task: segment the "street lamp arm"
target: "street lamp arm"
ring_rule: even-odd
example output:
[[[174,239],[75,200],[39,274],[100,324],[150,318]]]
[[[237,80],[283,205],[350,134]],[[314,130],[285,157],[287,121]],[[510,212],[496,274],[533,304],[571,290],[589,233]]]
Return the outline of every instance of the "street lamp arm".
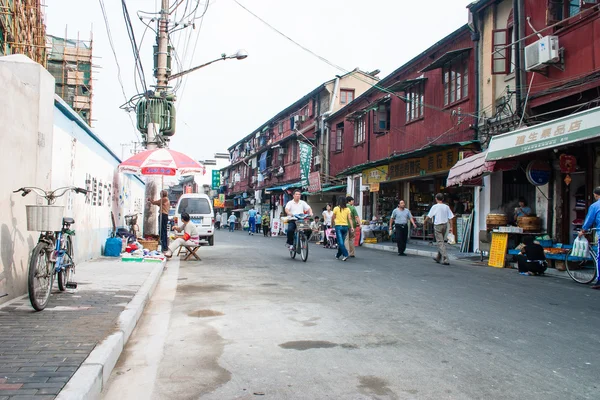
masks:
[[[170,76],[169,76],[168,80],[170,81],[178,78],[184,75],[202,68],[218,61],[225,60],[232,57],[223,56],[219,58],[203,64],[197,66],[184,71],[179,72]]]
[[[179,72],[168,77],[169,81],[176,79],[184,75],[202,68],[207,66],[218,61],[230,59],[236,59],[240,60],[245,58],[249,55],[244,50],[240,50],[232,55],[227,56],[224,52],[221,57],[206,63],[197,66],[184,71]]]

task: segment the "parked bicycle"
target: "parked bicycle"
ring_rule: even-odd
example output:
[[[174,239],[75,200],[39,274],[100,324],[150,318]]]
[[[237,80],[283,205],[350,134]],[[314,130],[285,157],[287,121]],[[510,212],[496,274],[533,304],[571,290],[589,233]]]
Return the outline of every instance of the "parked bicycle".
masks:
[[[25,187],[18,189],[14,193],[22,192],[22,197],[26,196],[33,191],[37,195],[46,199],[48,205],[26,205],[27,217],[27,230],[32,231],[39,231],[40,235],[37,243],[31,253],[28,274],[28,287],[29,297],[32,307],[37,311],[41,311],[48,305],[55,275],[57,275],[59,290],[64,291],[68,288],[76,288],[77,284],[73,280],[75,272],[75,263],[73,259],[73,250],[72,237],[76,232],[70,228],[75,222],[73,218],[63,217],[63,206],[53,206],[55,200],[70,191],[83,194],[87,194],[87,190],[73,186],[48,191],[35,187]]]
[[[306,233],[311,231],[310,225],[306,221],[309,217],[303,214],[299,214],[292,217],[283,217],[284,222],[297,221],[296,225],[296,229],[294,239],[294,248],[289,250],[291,258],[295,260],[296,254],[300,254],[303,262],[307,262],[309,249],[308,248],[308,237]]]
[[[138,224],[137,223],[139,213],[133,213],[135,214],[125,215],[125,223],[128,228],[129,228],[129,232],[134,235],[135,235],[135,238],[139,237],[140,229]]]
[[[590,241],[589,250],[589,257],[572,256],[574,249],[572,249],[565,255],[565,264],[566,270],[570,277],[576,282],[582,284],[589,284],[599,277],[598,264],[598,246],[595,251]],[[596,227],[589,230],[592,232],[596,231]],[[599,239],[596,245],[600,245],[600,236]]]

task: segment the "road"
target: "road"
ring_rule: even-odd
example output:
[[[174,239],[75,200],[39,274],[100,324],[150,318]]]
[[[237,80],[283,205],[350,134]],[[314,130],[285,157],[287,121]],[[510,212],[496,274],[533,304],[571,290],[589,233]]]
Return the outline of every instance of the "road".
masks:
[[[282,239],[220,231],[214,247],[200,249],[202,262],[170,261],[154,295],[120,359],[104,392],[104,400],[137,398],[152,399],[510,399],[596,399],[600,398],[598,347],[600,343],[600,293],[566,279],[547,277],[523,277],[514,270],[489,268],[463,261],[444,267],[423,256],[398,257],[393,253],[358,248],[356,257],[345,262],[334,260],[334,251],[312,245],[307,263],[289,258]]]

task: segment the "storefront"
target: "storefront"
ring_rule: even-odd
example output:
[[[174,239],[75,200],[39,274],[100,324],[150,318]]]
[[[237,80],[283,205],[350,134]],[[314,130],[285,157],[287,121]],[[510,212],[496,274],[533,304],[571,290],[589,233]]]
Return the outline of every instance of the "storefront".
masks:
[[[442,192],[451,209],[461,216],[470,214],[474,203],[472,187],[447,187],[446,182],[449,170],[455,165],[456,161],[473,152],[475,148],[470,142],[460,146],[439,146],[440,150],[427,152],[419,157],[406,158],[389,164],[388,173],[388,181],[381,185],[382,197],[380,197],[380,206],[381,212],[388,217],[400,199],[404,199],[417,224],[411,231],[411,237],[430,240],[434,239],[432,226],[423,224],[425,217],[435,202],[435,195]]]
[[[520,195],[531,200],[532,212],[542,220],[542,229],[558,243],[572,243],[576,229],[581,227],[588,207],[594,201],[592,193],[594,187],[600,183],[600,108],[592,109],[544,123],[493,137],[487,152],[486,161],[512,160],[518,164],[516,171],[504,172],[501,178],[495,181],[501,185],[494,186],[493,174],[490,179],[491,191],[496,192],[500,189],[503,201],[507,201],[511,194],[507,192],[509,185],[523,185],[522,193],[514,193],[512,197]],[[510,207],[504,206],[506,213],[510,215]]]
[[[379,216],[388,215],[395,205],[391,204],[392,208],[390,210],[388,203],[380,202],[381,197],[382,199],[386,195],[381,192],[381,183],[387,181],[388,165],[382,165],[380,166],[368,169],[362,172],[362,183],[366,190],[362,192],[363,218],[365,220],[370,221],[374,219],[379,219]]]

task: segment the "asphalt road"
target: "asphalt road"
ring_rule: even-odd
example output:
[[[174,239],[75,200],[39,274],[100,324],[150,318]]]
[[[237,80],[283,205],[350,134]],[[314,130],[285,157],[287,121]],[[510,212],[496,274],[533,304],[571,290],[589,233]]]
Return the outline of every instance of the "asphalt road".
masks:
[[[443,267],[430,259],[359,248],[356,257],[345,262],[334,260],[335,251],[311,245],[308,263],[290,259],[282,239],[220,231],[213,246],[200,249],[201,262],[170,261],[156,291],[121,358],[104,393],[104,399],[144,398],[156,399],[599,399],[600,293],[566,279],[548,277],[523,277],[514,270],[488,268],[462,261]]]

